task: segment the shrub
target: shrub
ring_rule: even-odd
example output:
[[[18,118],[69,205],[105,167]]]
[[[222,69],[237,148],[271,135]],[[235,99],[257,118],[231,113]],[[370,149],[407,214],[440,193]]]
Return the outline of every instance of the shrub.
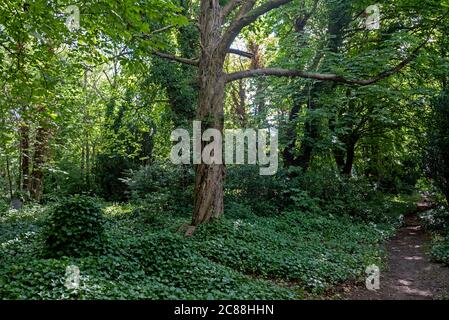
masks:
[[[421,222],[426,229],[433,231],[439,232],[447,230],[448,226],[449,218],[449,210],[443,206],[439,206],[439,207],[429,210],[421,214]]]
[[[57,167],[49,168],[44,180],[44,190],[42,200],[43,203],[54,201],[69,195],[73,195],[82,193],[91,192],[92,186],[85,180],[85,175],[77,162],[72,162],[65,159],[58,163]]]
[[[139,218],[139,220],[146,224],[154,226],[159,226],[163,220],[164,214],[167,211],[162,207],[168,202],[164,202],[164,198],[165,199],[169,198],[167,194],[159,194],[154,197],[149,197],[140,201],[135,202],[134,205],[135,207],[133,211],[132,210],[133,214]]]
[[[286,172],[281,168],[275,176],[261,176],[259,172],[259,167],[251,165],[236,165],[234,166],[227,166],[227,172],[225,184],[225,203],[240,203],[250,208],[253,213],[259,216],[271,216],[279,213],[285,208],[286,203],[280,199],[284,199],[287,188],[286,179]]]
[[[9,208],[9,205],[6,200],[4,200],[0,198],[0,216],[6,212]]]
[[[130,159],[122,156],[111,156],[100,154],[97,157],[94,169],[95,178],[96,182],[99,187],[99,194],[108,201],[123,201],[128,199],[128,191],[126,183],[124,181],[127,171],[132,169],[134,165]]]
[[[449,90],[446,90],[438,97],[434,101],[432,106],[433,110],[429,122],[430,127],[429,140],[427,151],[427,165],[426,169],[446,198],[447,202],[449,202]]]
[[[138,202],[140,207],[144,201],[145,211],[150,212],[168,212],[175,213],[190,212],[193,201],[192,199],[193,189],[193,171],[190,167],[173,165],[170,163],[163,163],[155,162],[150,165],[142,167],[138,170],[129,172],[129,177],[125,180],[131,192],[131,196],[133,200]]]
[[[436,236],[431,250],[432,258],[439,262],[449,265],[449,234],[448,234],[444,237],[440,236]]]
[[[45,253],[49,256],[79,256],[93,253],[101,249],[104,241],[104,220],[100,207],[95,199],[85,196],[78,196],[78,195],[63,200],[54,207],[44,228],[43,233],[45,245]]]

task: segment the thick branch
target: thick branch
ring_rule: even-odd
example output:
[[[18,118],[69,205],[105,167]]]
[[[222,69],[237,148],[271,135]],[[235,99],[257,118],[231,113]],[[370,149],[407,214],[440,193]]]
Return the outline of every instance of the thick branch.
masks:
[[[348,79],[344,77],[333,74],[327,74],[307,72],[296,70],[290,70],[278,68],[272,68],[249,70],[232,73],[227,76],[227,82],[235,81],[236,80],[258,76],[296,77],[326,81],[330,81],[348,84],[364,86],[373,84],[391,76],[399,72],[412,61],[416,58],[420,49],[424,47],[429,42],[426,40],[412,52],[410,56],[401,62],[395,67],[383,72],[372,78],[359,80]]]
[[[229,82],[241,79],[259,76],[266,76],[289,77],[297,77],[327,81],[345,82],[345,78],[332,74],[326,74],[307,72],[296,70],[291,70],[279,68],[266,68],[260,69],[249,70],[238,72],[232,73],[227,76],[227,82]]]
[[[231,48],[231,49],[228,50],[228,54],[229,53],[237,55],[250,59],[252,59],[254,55],[253,53],[243,51],[236,49]]]
[[[185,64],[194,66],[198,66],[198,60],[195,60],[184,58],[169,54],[156,51],[152,51],[152,54],[165,59],[174,61]]]
[[[230,27],[225,31],[222,40],[222,45],[225,49],[229,48],[234,40],[238,35],[242,29],[257,20],[261,16],[270,11],[286,4],[293,0],[272,0],[262,4],[256,8],[249,11],[242,16],[238,15],[235,20],[231,23]]]

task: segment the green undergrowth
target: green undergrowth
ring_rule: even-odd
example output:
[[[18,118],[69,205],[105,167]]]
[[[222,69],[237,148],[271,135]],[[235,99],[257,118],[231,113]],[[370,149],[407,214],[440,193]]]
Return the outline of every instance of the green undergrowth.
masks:
[[[436,261],[444,264],[449,266],[449,210],[447,205],[439,203],[436,207],[421,214],[421,223],[432,235],[431,254],[432,258]]]
[[[12,210],[0,214],[0,299],[300,299],[320,294],[340,283],[350,280],[363,279],[366,266],[373,264],[381,265],[384,255],[382,245],[393,233],[399,222],[398,216],[407,210],[408,203],[390,200],[392,209],[399,213],[387,222],[378,223],[361,221],[345,215],[290,210],[277,215],[261,217],[244,211],[240,217],[234,212],[217,222],[201,226],[196,231],[193,237],[187,238],[176,232],[177,228],[189,220],[188,211],[183,215],[144,214],[131,204],[119,205],[103,204],[102,209],[105,220],[106,245],[101,251],[86,256],[49,258],[45,253],[45,240],[43,236],[49,209],[37,206],[27,207],[20,212]],[[78,289],[66,289],[66,267],[75,264],[80,270],[80,283]]]

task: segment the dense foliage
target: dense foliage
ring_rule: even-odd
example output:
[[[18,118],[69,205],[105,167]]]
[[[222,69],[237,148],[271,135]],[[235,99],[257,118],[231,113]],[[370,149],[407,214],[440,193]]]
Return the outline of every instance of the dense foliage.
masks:
[[[67,256],[81,256],[101,250],[104,243],[104,219],[102,215],[100,207],[95,199],[83,196],[75,196],[68,199],[61,200],[52,208],[45,228],[42,233],[46,255],[50,257]]]
[[[437,185],[445,196],[448,203],[449,203],[449,89],[447,89],[437,97],[433,103],[432,108],[433,106],[431,117],[429,144],[428,159],[429,170]]]
[[[245,213],[245,207],[234,210],[231,216],[218,223],[202,226],[195,236],[187,239],[176,233],[176,227],[182,224],[186,217],[173,217],[161,211],[157,214],[158,224],[140,218],[148,212],[136,212],[133,205],[103,205],[102,213],[107,220],[105,230],[108,240],[105,250],[94,255],[63,256],[58,258],[46,258],[43,254],[46,250],[46,245],[42,238],[48,223],[44,212],[35,207],[30,207],[20,212],[10,210],[0,218],[2,227],[0,254],[3,258],[0,270],[0,297],[8,299],[138,299],[144,298],[159,299],[287,299],[302,298],[330,290],[334,284],[363,277],[365,266],[372,263],[381,264],[384,253],[381,245],[389,237],[400,222],[398,214],[406,214],[410,209],[410,201],[387,200],[388,208],[376,208],[391,211],[390,223],[370,223],[358,222],[349,216],[339,217],[329,213],[314,213],[288,210],[280,216],[264,217]],[[80,287],[76,290],[65,288],[65,271],[68,265],[77,265],[81,270]],[[80,199],[68,201],[73,205],[80,206]]]
[[[369,0],[139,0],[69,1],[65,0],[3,0],[0,11],[0,299],[238,299],[292,299],[324,296],[348,281],[362,281],[367,264],[385,264],[385,244],[424,193],[436,207],[422,215],[423,225],[434,235],[433,258],[449,265],[449,63],[449,5],[447,0],[380,0],[375,5]],[[192,150],[196,147],[192,121],[202,120],[202,129],[270,129],[279,144],[270,156],[278,155],[275,175],[260,176],[260,154],[256,165],[210,163],[174,165],[170,159],[174,129],[184,129]],[[67,266],[77,265],[81,272],[80,287],[71,290],[65,286]],[[198,141],[200,153],[205,150],[207,140]]]

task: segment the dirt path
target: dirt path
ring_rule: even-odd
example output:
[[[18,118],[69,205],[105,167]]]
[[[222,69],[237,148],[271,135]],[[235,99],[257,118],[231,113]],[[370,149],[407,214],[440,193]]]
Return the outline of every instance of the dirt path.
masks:
[[[426,234],[420,225],[417,215],[413,215],[406,218],[404,227],[399,230],[397,234],[390,242],[388,246],[389,258],[389,270],[381,272],[380,283],[380,289],[376,292],[368,291],[364,286],[353,289],[349,293],[345,295],[345,299],[364,300],[418,300],[441,299],[449,299],[449,268],[436,263],[432,262],[427,252],[430,241],[430,237]]]

